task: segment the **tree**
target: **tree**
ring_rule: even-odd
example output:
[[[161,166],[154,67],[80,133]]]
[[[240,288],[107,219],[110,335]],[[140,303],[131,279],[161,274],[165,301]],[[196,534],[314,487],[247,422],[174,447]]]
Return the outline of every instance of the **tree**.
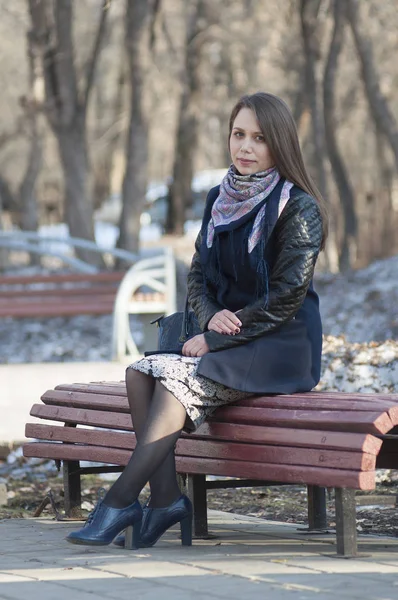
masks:
[[[336,73],[338,65],[338,60],[342,49],[344,33],[345,13],[344,0],[334,0],[334,28],[331,41],[324,75],[323,88],[325,135],[328,153],[332,168],[333,174],[339,193],[340,203],[343,210],[343,221],[344,219],[342,242],[339,248],[339,267],[341,271],[347,270],[352,266],[355,259],[357,229],[357,223],[354,192],[350,183],[346,168],[338,146],[336,133],[338,129],[337,125],[335,99],[336,81]]]
[[[386,137],[394,154],[396,166],[398,170],[398,126],[397,121],[389,107],[387,100],[381,90],[379,79],[375,64],[371,39],[363,33],[363,26],[360,6],[357,0],[347,0],[347,13],[360,63],[361,67],[361,73],[367,98],[372,116],[377,126]]]
[[[307,97],[307,103],[310,108],[312,128],[312,134],[314,153],[314,161],[316,172],[317,185],[323,195],[326,195],[326,175],[324,161],[325,154],[322,109],[319,102],[319,97],[316,73],[316,65],[319,55],[319,41],[317,37],[317,23],[321,0],[300,0],[300,8],[301,30],[303,43],[305,62],[305,77]]]
[[[182,89],[180,101],[172,181],[169,188],[166,228],[167,233],[182,235],[184,231],[185,216],[186,208],[192,201],[192,191],[191,187],[194,169],[194,158],[198,142],[198,131],[200,118],[201,98],[200,72],[201,50],[204,41],[204,37],[200,35],[206,27],[206,8],[204,0],[196,0],[191,2],[187,12],[187,22],[185,48],[185,57],[182,77]]]
[[[126,47],[128,55],[130,86],[130,118],[127,138],[126,159],[126,165],[122,189],[122,211],[119,224],[120,233],[117,246],[137,253],[139,247],[140,217],[144,206],[148,180],[148,164],[149,124],[151,105],[149,96],[150,62],[154,41],[153,30],[156,16],[160,8],[160,0],[127,0],[126,7]]]
[[[71,236],[94,240],[93,219],[93,201],[90,183],[89,160],[86,137],[86,121],[88,104],[94,81],[95,70],[100,53],[110,2],[103,0],[101,12],[94,43],[91,52],[82,86],[78,84],[78,77],[75,63],[73,37],[73,0],[28,0],[28,4],[32,28],[30,34],[32,46],[42,65],[40,84],[45,91],[43,109],[57,141],[65,182],[65,215]],[[83,259],[98,263],[98,256],[80,249],[79,254]]]

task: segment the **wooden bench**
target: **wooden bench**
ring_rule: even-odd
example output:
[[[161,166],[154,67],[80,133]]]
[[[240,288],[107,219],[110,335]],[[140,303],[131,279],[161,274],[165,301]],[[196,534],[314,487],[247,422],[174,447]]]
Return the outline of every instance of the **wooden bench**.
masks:
[[[309,486],[308,504],[310,529],[326,528],[326,513],[324,487],[335,488],[337,555],[355,556],[357,552],[355,506],[355,490],[372,490],[375,486],[375,468],[398,468],[398,436],[393,431],[398,422],[398,395],[319,392],[302,394],[258,397],[218,409],[212,418],[191,435],[183,435],[176,445],[177,472],[187,475],[187,488],[194,505],[194,532],[199,537],[207,535],[206,489],[221,487],[234,487],[247,485],[302,484]],[[41,404],[34,404],[30,414],[40,419],[58,422],[63,424],[27,423],[25,436],[39,440],[24,444],[24,456],[54,459],[63,463],[66,514],[70,515],[79,510],[81,499],[80,476],[90,472],[118,471],[127,463],[135,444],[124,382],[85,384],[64,384],[44,393]],[[240,478],[240,481],[206,481],[206,475]],[[96,467],[80,467],[80,461],[92,461],[106,464]]]
[[[45,275],[21,276],[0,276],[0,317],[25,318],[31,318],[66,317],[80,315],[100,315],[112,313],[118,288],[124,276],[124,272],[104,272],[92,274],[82,273],[68,273]]]
[[[57,273],[49,275],[17,276],[0,276],[0,318],[34,318],[67,317],[82,315],[99,315],[112,314],[112,341],[110,354],[112,359],[126,361],[138,355],[139,351],[132,335],[130,324],[130,315],[139,315],[144,328],[144,342],[141,351],[152,350],[157,347],[157,328],[151,324],[155,315],[170,314],[176,311],[176,268],[174,255],[170,248],[148,250],[125,272],[117,272],[107,271],[95,273]]]

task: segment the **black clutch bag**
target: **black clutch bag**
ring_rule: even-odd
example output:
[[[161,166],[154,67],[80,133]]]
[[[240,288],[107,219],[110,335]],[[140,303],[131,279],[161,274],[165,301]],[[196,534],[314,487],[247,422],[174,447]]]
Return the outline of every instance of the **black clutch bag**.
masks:
[[[151,322],[158,325],[158,350],[151,352],[145,352],[145,356],[160,353],[174,353],[181,354],[184,343],[189,339],[202,332],[194,312],[189,310],[187,301],[186,300],[185,310],[174,313],[168,316],[162,316]]]

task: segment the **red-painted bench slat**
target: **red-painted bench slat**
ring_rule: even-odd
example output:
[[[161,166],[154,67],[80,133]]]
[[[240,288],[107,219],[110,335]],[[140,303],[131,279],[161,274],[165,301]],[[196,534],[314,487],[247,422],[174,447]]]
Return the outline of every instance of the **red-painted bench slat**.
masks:
[[[347,400],[337,399],[317,398],[287,397],[281,395],[274,397],[262,397],[248,398],[238,404],[254,408],[269,408],[305,410],[310,411],[317,411],[321,410],[326,411],[360,411],[377,412],[383,410],[387,411],[393,406],[390,402],[378,401],[370,401],[370,399],[345,401]]]
[[[120,282],[125,275],[125,271],[105,271],[93,274],[71,273],[58,274],[22,276],[18,275],[8,276],[9,275],[0,276],[0,286],[8,285],[29,285],[39,283],[57,283],[80,282],[84,283],[89,282],[93,283],[104,282]]]
[[[226,422],[237,422],[241,423],[296,428],[316,429],[320,428],[333,430],[375,433],[387,433],[395,424],[385,412],[369,412],[359,411],[355,413],[348,411],[307,411],[251,408],[250,412],[247,407],[237,406],[225,406],[222,412],[218,412],[217,419]]]
[[[336,402],[321,401],[317,399],[306,401],[300,398],[297,400],[291,397],[287,399],[283,396],[278,396],[269,398],[265,397],[244,400],[238,405],[253,408],[274,408],[292,410],[311,410],[318,411],[322,410],[343,411],[353,411],[374,412],[384,410],[388,412],[391,406],[383,403],[354,401],[348,407],[346,403],[335,404]],[[61,389],[49,390],[41,397],[42,401],[46,404],[52,405],[56,404],[68,406],[76,406],[88,408],[92,407],[97,409],[121,412],[130,412],[127,397],[112,393],[114,389],[119,390],[120,386],[115,385],[113,389],[109,386],[111,394],[98,394],[94,393],[90,390],[86,391],[65,390]]]
[[[398,394],[377,394],[377,401],[374,393],[344,393],[334,392],[312,391],[314,392],[299,393],[291,395],[279,395],[281,394],[263,396],[241,400],[240,405],[254,406],[257,402],[261,404],[271,402],[288,402],[299,403],[303,401],[311,406],[316,406],[313,400],[321,402],[328,401],[328,407],[340,405],[347,410],[351,410],[350,406],[353,401],[368,403],[379,407],[384,406],[396,406],[398,403]],[[112,394],[116,395],[127,396],[124,380],[114,382],[100,382],[63,384],[57,385],[55,389],[60,390],[92,393],[95,394]],[[109,391],[109,387],[116,387],[118,391]]]
[[[391,422],[386,414],[370,413],[357,413],[359,422],[356,422],[351,413],[343,413],[340,417],[341,421],[337,423],[332,418],[330,414],[318,413],[303,414],[298,411],[288,411],[273,409],[248,409],[244,407],[227,406],[217,411],[217,415],[209,419],[224,422],[237,422],[247,424],[293,428],[319,429],[321,427],[332,430],[353,431],[360,432],[385,433],[392,428]],[[132,430],[130,415],[126,414],[75,408],[43,405],[33,405],[30,415],[53,420],[96,426],[101,426],[105,423],[111,428]]]
[[[190,435],[197,437],[222,439],[240,441],[250,443],[265,443],[283,446],[290,446],[293,439],[296,447],[304,447],[347,450],[352,451],[361,451],[371,454],[377,455],[382,444],[381,440],[370,434],[361,433],[339,432],[320,430],[289,429],[240,424],[232,424],[212,421],[203,423],[198,430]]]
[[[34,404],[30,412],[31,416],[56,421],[60,421],[73,424],[79,424],[112,429],[120,429],[129,431],[133,431],[131,416],[127,414],[98,411],[65,407],[51,406],[39,404]]]
[[[89,393],[97,395],[115,395],[127,398],[126,387],[124,381],[119,382],[107,382],[103,384],[101,382],[86,384],[62,384],[58,385],[52,390],[46,391],[42,398],[49,396],[55,391],[65,391]]]
[[[17,302],[29,302],[36,298],[51,301],[55,298],[64,297],[73,297],[80,296],[84,297],[92,295],[106,295],[115,297],[115,294],[117,290],[117,285],[108,286],[99,285],[87,287],[61,288],[37,289],[30,289],[26,296],[24,290],[0,290],[0,304],[5,303],[10,301],[10,298]]]
[[[230,460],[237,460],[298,465],[324,466],[328,468],[341,468],[368,471],[375,468],[375,456],[358,452],[333,451],[321,449],[306,449],[294,447],[287,447],[253,444],[244,444],[230,441],[226,442],[188,438],[182,438],[177,443],[177,455]],[[90,431],[80,429],[52,426],[50,434],[46,431],[41,433],[36,428],[36,438],[57,441],[64,441],[89,444],[93,442],[94,436],[89,437]],[[107,447],[123,448],[131,451],[135,445],[135,441],[133,433],[129,439],[124,435],[115,433],[108,436],[108,442]],[[117,437],[123,435],[124,446],[121,446]],[[67,429],[67,436],[63,433]],[[99,446],[105,446],[101,442]]]
[[[374,471],[360,472],[352,470],[338,469],[330,469],[321,467],[275,464],[203,458],[180,457],[176,456],[177,470],[182,473],[217,475],[252,478],[290,483],[303,483],[324,486],[329,486],[332,477],[334,487],[347,487],[355,489],[374,489],[375,479]],[[25,446],[25,456],[34,457],[44,457],[62,460],[85,460],[120,465],[126,465],[131,455],[130,451],[111,448],[107,449],[94,446],[87,446],[34,442]]]
[[[305,447],[328,447],[332,448],[336,445],[340,447],[339,442],[346,436],[348,448],[357,442],[358,446],[364,442],[366,437],[360,434],[339,432],[334,433],[322,430],[287,429],[281,428],[252,426],[252,433],[254,437],[258,431],[257,439],[252,437],[253,442],[263,439],[269,443],[274,443],[280,445],[290,445],[294,434],[295,445]],[[51,406],[36,404],[32,407],[30,415],[49,420],[107,428],[131,431],[133,430],[130,415],[126,414],[62,407]],[[194,435],[201,437],[208,435],[215,438],[220,432],[220,428],[224,427],[224,431],[231,437],[231,425],[223,423],[219,416],[223,414],[225,407],[217,410],[217,419],[222,422],[209,422],[202,425]],[[373,437],[372,447],[376,448],[381,442]],[[251,426],[236,424],[236,432],[240,431],[239,427],[249,427]],[[369,446],[371,436],[367,436]],[[367,448],[367,453],[372,453],[371,449]]]
[[[86,301],[83,303],[74,303],[61,305],[57,304],[45,306],[45,310],[42,304],[25,306],[0,307],[0,317],[21,318],[45,318],[62,316],[91,315],[100,315],[112,313],[113,309],[114,301],[99,302],[97,301],[88,303]]]
[[[127,398],[119,396],[102,394],[98,395],[90,394],[82,392],[70,392],[59,390],[52,390],[50,393],[46,392],[41,398],[44,404],[62,406],[75,407],[116,412],[126,413],[130,414],[129,404],[128,403]]]

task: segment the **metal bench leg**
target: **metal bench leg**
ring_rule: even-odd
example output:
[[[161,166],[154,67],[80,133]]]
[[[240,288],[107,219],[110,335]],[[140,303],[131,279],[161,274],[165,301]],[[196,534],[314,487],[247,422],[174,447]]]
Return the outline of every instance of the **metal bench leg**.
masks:
[[[313,532],[320,531],[324,532],[327,528],[326,501],[326,488],[314,485],[307,485],[308,511],[308,531]]]
[[[206,479],[206,475],[188,475],[188,483],[187,487],[188,495],[193,505],[193,535],[197,538],[208,538],[207,505],[207,500]]]
[[[65,516],[70,517],[81,518],[81,491],[80,468],[79,461],[63,461],[64,500]]]
[[[335,495],[336,521],[337,549],[337,555],[348,558],[357,556],[357,543],[356,520],[356,513],[355,490],[340,488],[335,488]]]

